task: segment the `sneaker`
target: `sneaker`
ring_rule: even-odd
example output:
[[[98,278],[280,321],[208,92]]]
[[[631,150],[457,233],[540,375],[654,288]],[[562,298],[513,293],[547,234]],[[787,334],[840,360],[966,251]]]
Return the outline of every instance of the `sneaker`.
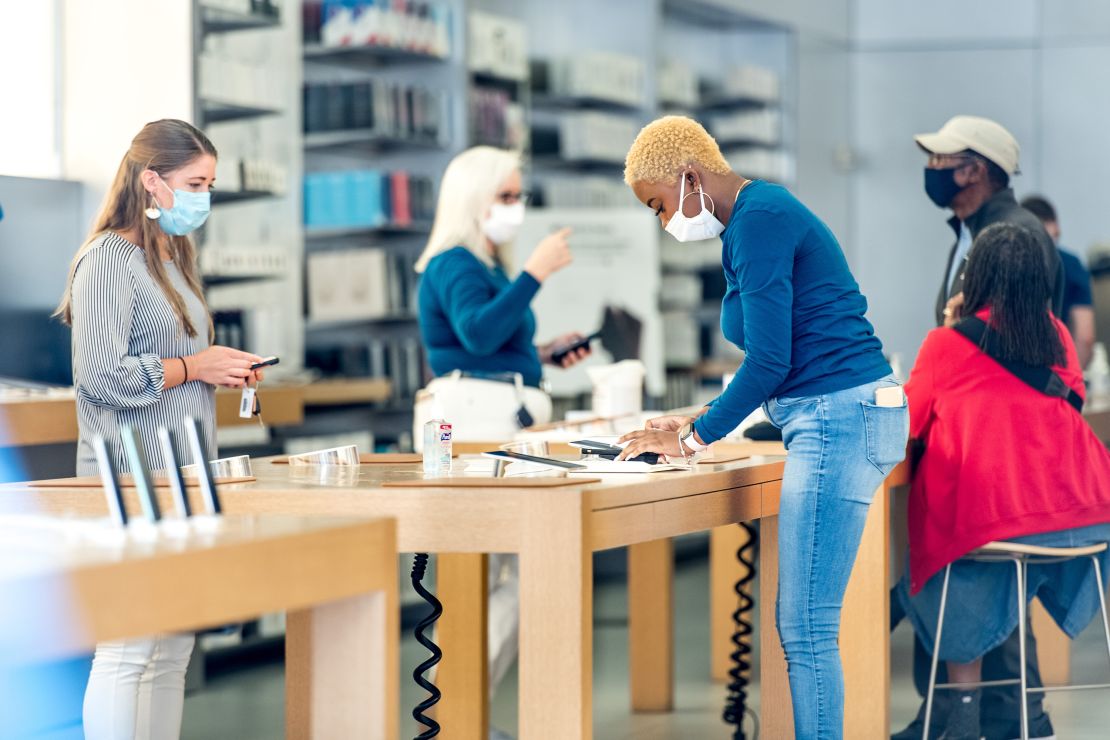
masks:
[[[981,736],[979,719],[981,695],[980,689],[971,691],[960,691],[954,695],[949,708],[944,730],[939,740],[980,740]]]
[[[913,721],[902,730],[891,735],[891,740],[922,740],[924,725],[925,702],[922,702],[917,715]],[[947,702],[943,692],[939,692],[934,702],[929,737],[934,738],[939,736],[944,727],[944,723],[947,713]]]
[[[1050,720],[1047,714],[1043,714],[1039,717],[1030,719],[1030,727],[1029,736],[1030,740],[1057,740]],[[1004,732],[997,735],[988,736],[986,740],[996,740],[1000,738],[1004,740],[1020,740],[1021,733],[1020,720],[1012,723]]]

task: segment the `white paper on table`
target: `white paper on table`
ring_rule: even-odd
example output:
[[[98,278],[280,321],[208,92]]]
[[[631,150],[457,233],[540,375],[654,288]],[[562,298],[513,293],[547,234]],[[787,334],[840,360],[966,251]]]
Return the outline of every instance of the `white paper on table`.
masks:
[[[567,471],[570,475],[620,473],[655,473],[679,471],[690,471],[690,465],[671,464],[665,463],[652,464],[640,461],[620,461],[589,458],[574,461],[586,467]]]

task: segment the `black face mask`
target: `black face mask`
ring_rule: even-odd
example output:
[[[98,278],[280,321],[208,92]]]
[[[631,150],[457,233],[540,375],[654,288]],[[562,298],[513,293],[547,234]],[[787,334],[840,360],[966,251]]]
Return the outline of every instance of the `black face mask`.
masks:
[[[942,169],[925,168],[924,173],[925,190],[929,198],[940,208],[947,208],[956,196],[963,188],[955,182],[954,175],[958,167]]]

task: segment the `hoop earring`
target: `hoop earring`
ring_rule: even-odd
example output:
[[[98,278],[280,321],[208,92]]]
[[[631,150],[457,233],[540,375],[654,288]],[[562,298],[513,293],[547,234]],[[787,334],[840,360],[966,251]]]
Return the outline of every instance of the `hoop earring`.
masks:
[[[154,198],[153,194],[151,194],[151,205],[143,211],[147,219],[156,220],[160,218],[161,213]]]

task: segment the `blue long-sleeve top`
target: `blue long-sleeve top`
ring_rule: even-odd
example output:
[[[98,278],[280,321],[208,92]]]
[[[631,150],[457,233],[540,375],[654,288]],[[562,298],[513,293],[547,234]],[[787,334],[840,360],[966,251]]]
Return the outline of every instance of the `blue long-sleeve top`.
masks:
[[[726,339],[745,350],[745,358],[733,380],[694,425],[699,438],[708,444],[727,435],[766,399],[786,396],[799,397],[831,393],[878,380],[891,372],[866,315],[867,305],[834,235],[824,223],[781,186],[755,180],[741,192],[722,237],[722,261],[727,287],[721,310],[721,328]]]
[[[512,282],[500,267],[488,267],[466,248],[460,246],[439,254],[428,263],[420,283],[418,294],[419,324],[430,367],[437,377],[458,370],[476,373],[520,372],[526,385],[538,386],[542,377],[542,367],[534,342],[536,322],[529,305],[541,285],[534,277],[523,271]]]

